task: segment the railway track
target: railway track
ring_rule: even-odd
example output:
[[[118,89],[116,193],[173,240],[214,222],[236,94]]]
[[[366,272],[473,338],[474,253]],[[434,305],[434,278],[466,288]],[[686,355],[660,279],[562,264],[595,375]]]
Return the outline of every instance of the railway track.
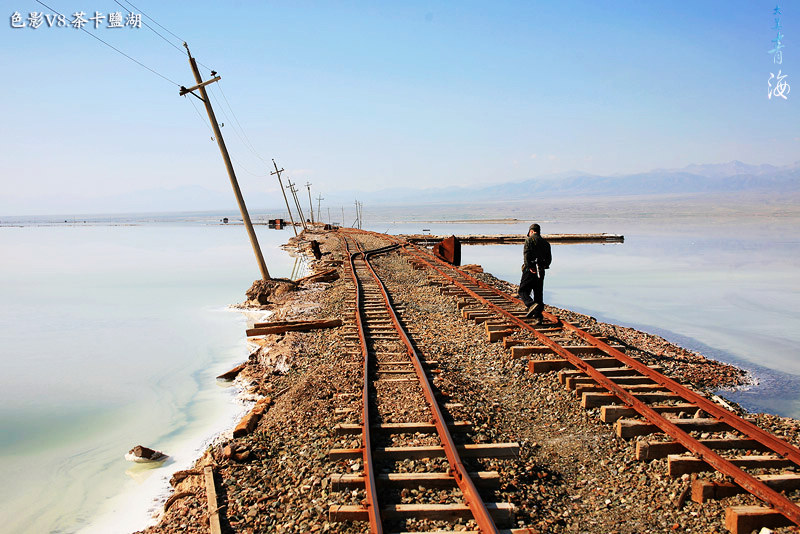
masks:
[[[765,526],[800,525],[800,506],[785,494],[800,489],[800,475],[794,472],[800,465],[800,450],[758,427],[727,408],[706,398],[624,352],[624,347],[612,345],[603,337],[548,313],[543,323],[535,325],[525,318],[525,308],[518,299],[437,258],[426,250],[383,234],[370,234],[392,240],[398,253],[404,254],[414,268],[424,270],[433,284],[440,286],[440,293],[454,297],[464,317],[484,325],[489,341],[502,341],[515,357],[532,357],[527,366],[531,373],[559,371],[559,380],[576,395],[585,409],[599,409],[600,417],[605,423],[613,423],[616,434],[625,439],[637,438],[636,457],[640,460],[667,458],[669,475],[698,474],[691,487],[691,498],[698,502],[748,492],[764,502],[765,506],[733,506],[726,509],[725,526],[734,533],[747,533]],[[353,278],[360,283],[368,279],[364,268],[352,254]],[[704,478],[703,474],[715,471],[725,475],[726,481]],[[361,231],[347,231],[348,241],[371,233]],[[376,314],[379,307],[374,302],[368,306]],[[373,300],[376,293],[370,289],[365,292]],[[367,324],[365,340],[368,344],[370,328]],[[376,371],[365,367],[365,377]]]
[[[734,506],[726,509],[725,527],[736,534],[767,526],[800,525],[800,506],[784,494],[800,488],[800,475],[794,472],[800,465],[800,450],[718,404],[624,353],[623,347],[613,345],[574,324],[546,312],[544,324],[534,325],[524,317],[525,309],[521,301],[483,282],[416,246],[396,241],[415,268],[428,269],[429,276],[441,286],[441,292],[457,298],[464,317],[485,325],[489,341],[503,341],[515,357],[548,355],[547,359],[532,359],[527,366],[532,373],[559,371],[559,379],[568,389],[573,390],[585,409],[599,408],[603,422],[614,423],[616,434],[623,438],[656,435],[653,439],[638,441],[636,454],[639,461],[667,457],[669,473],[672,477],[715,470],[729,477],[726,482],[698,479],[691,484],[692,499],[698,502],[749,491],[768,506]],[[724,437],[702,437],[712,433],[721,433]]]
[[[395,250],[396,245],[365,251],[359,241],[365,234],[345,233],[341,239],[349,257],[348,269],[354,288],[354,328],[362,360],[364,381],[358,410],[351,413],[361,416],[357,422],[339,425],[336,433],[361,435],[361,447],[330,450],[330,457],[336,460],[361,459],[357,473],[336,475],[331,482],[334,489],[365,488],[366,498],[361,505],[338,505],[330,507],[329,516],[332,521],[360,520],[369,522],[371,532],[407,532],[435,528],[442,532],[469,529],[473,532],[499,532],[513,522],[514,508],[510,503],[483,502],[482,493],[498,486],[500,477],[496,471],[468,471],[462,458],[510,457],[518,453],[517,443],[489,444],[466,444],[463,436],[471,430],[470,422],[453,420],[446,405],[437,399],[437,388],[432,384],[437,362],[426,361],[417,351],[411,338],[399,319],[385,286],[370,263],[371,256]],[[408,461],[427,459],[424,471],[409,468]],[[529,531],[516,529],[503,531],[521,534]]]

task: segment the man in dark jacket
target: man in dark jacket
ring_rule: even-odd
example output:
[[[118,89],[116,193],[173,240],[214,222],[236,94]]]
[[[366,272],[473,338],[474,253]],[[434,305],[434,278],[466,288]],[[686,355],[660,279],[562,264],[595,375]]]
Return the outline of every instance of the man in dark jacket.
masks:
[[[524,263],[522,269],[522,274],[518,295],[528,309],[526,316],[533,319],[536,324],[541,323],[544,308],[543,297],[543,285],[545,274],[545,270],[549,268],[552,259],[551,255],[550,244],[540,235],[540,225],[535,223],[530,226],[524,246]],[[531,299],[531,292],[533,292],[533,299]]]

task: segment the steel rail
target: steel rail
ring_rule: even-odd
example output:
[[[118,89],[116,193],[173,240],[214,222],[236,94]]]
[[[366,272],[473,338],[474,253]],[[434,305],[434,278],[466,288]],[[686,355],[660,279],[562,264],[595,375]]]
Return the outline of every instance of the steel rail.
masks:
[[[349,256],[350,272],[356,293],[356,304],[354,314],[362,351],[364,384],[362,389],[363,415],[362,440],[362,458],[364,465],[365,478],[366,506],[368,514],[371,532],[377,534],[382,534],[383,530],[372,452],[370,429],[371,421],[369,406],[369,373],[369,357],[361,314],[361,303],[363,296],[361,289],[361,284],[355,272],[355,257],[359,252],[351,253],[347,240],[342,238],[346,250]]]
[[[800,525],[800,506],[727,460],[699,441],[641,401],[580,358],[508,311],[487,300],[434,265],[417,253],[404,246],[403,250],[414,256],[487,307],[499,313],[524,330],[531,332],[544,344],[619,398],[624,403],[633,408],[646,419],[679,442],[691,452],[720,472],[730,477],[741,487],[767,503],[796,524]],[[611,356],[617,357],[616,353],[623,356],[620,361],[632,366],[636,371],[647,367],[609,346]],[[664,380],[674,383],[679,389],[681,397],[688,392],[690,398],[703,398],[661,374]],[[738,418],[734,413],[726,419]],[[650,369],[647,376],[657,372]],[[564,326],[569,325],[556,318]],[[761,434],[766,434],[762,429],[758,429]],[[774,440],[781,441],[771,436]],[[788,447],[792,446],[783,442]]]
[[[471,511],[480,531],[484,533],[495,533],[499,532],[493,520],[461,460],[434,393],[420,360],[419,356],[395,312],[387,289],[369,261],[370,254],[365,252],[364,256],[366,265],[381,290],[384,302],[393,324],[407,350],[416,374],[432,413],[433,421],[439,435],[446,456],[451,468],[451,473],[462,493],[465,503]]]
[[[421,362],[418,354],[394,310],[387,288],[375,271],[369,260],[370,255],[386,251],[387,246],[368,252],[361,250],[367,267],[380,290],[383,298],[385,307],[392,321],[394,327],[404,345],[415,370],[416,375],[432,414],[433,422],[442,444],[447,459],[450,465],[450,473],[461,491],[465,503],[470,509],[481,533],[500,533],[497,528],[477,489],[469,476],[466,468],[461,460],[434,393]],[[360,245],[356,243],[360,250]]]
[[[763,430],[759,427],[711,401],[688,388],[618,350],[578,327],[567,322],[561,320],[556,316],[544,311],[544,315],[551,321],[572,332],[604,353],[619,360],[633,369],[688,401],[697,404],[699,408],[724,422],[736,430],[757,441],[776,453],[800,466],[800,449]],[[431,259],[457,272],[469,281],[502,297],[512,303],[525,306],[523,302],[477,279],[460,269],[455,268],[432,255],[428,254]]]

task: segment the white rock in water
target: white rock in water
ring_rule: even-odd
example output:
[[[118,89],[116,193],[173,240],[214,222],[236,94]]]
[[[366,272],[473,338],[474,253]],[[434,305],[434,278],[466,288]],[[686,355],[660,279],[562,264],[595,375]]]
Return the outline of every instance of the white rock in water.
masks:
[[[137,445],[128,452],[125,456],[126,460],[139,463],[150,462],[159,462],[165,460],[168,456],[161,452],[139,445]]]

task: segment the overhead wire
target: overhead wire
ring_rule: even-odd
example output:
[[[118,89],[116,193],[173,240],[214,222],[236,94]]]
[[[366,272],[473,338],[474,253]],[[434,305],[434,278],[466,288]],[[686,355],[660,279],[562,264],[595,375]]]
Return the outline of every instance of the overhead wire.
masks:
[[[254,154],[264,163],[270,164],[260,156],[255,149],[254,145],[250,140],[243,128],[228,100],[225,94],[221,83],[218,84],[219,89],[228,108],[233,116],[235,121],[239,128],[246,141],[247,145]]]
[[[242,143],[262,162],[267,163],[258,153],[246,133],[220,85],[219,89],[239,131],[234,126],[224,107],[209,85],[212,96],[235,133]],[[128,6],[124,5],[118,0],[114,0],[117,5],[131,12],[130,7],[176,39],[185,44],[185,40],[174,33],[128,0],[123,0]],[[91,33],[80,26],[81,30],[146,69],[181,88],[181,85],[163,75]],[[175,49],[183,56],[186,52],[143,20],[142,24]],[[192,99],[188,99],[199,118],[212,134],[212,142],[214,139],[214,132],[207,120],[205,120]],[[236,161],[237,165],[249,174],[259,177],[267,177],[269,173],[263,174],[253,173],[238,160],[232,154],[230,158]],[[40,4],[60,15],[65,16],[39,0],[35,0]],[[211,68],[196,59],[195,62],[207,69],[212,70]]]
[[[151,26],[145,22],[141,23],[162,39],[168,44],[177,50],[180,54],[185,56],[186,52],[172,42],[157,31]],[[143,15],[157,24],[157,22],[137,8],[131,4],[130,5],[139,11]],[[117,0],[113,0],[124,9],[130,9],[124,5]]]
[[[109,47],[125,57],[168,82],[180,87],[181,85],[160,73],[136,59],[110,44],[104,40],[98,37],[81,26],[78,29]],[[49,6],[40,0],[35,0],[36,2],[59,15],[66,18],[63,14]]]
[[[131,2],[127,0],[122,0],[127,4],[157,25],[165,31],[177,39],[183,44],[185,44],[186,40],[178,36],[153,18],[145,13]],[[178,50],[181,54],[185,54],[185,52],[154,30],[151,26],[147,26],[163,39],[168,42]],[[209,70],[213,70],[211,68],[196,60],[197,63]],[[118,4],[124,8],[128,9],[118,1],[114,0]]]

